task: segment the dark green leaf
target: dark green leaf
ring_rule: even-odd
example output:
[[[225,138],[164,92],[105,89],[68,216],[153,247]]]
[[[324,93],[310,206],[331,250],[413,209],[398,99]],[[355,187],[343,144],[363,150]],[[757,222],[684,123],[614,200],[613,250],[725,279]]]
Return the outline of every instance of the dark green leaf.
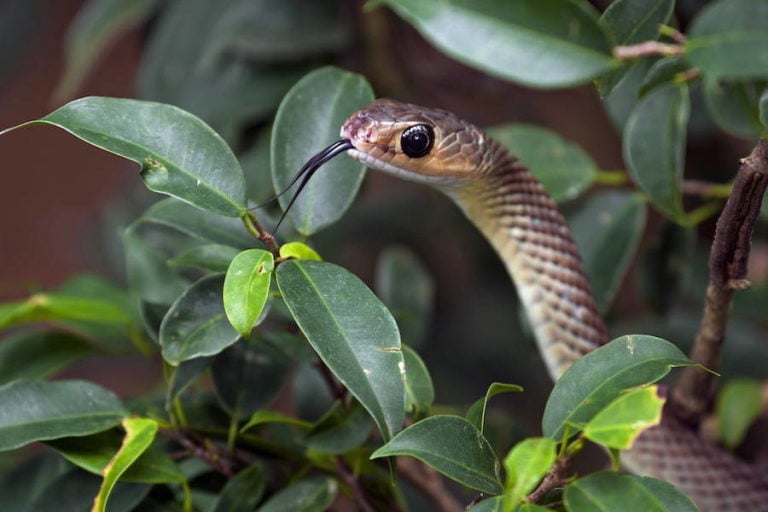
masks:
[[[637,95],[641,97],[660,85],[670,83],[674,83],[679,79],[680,75],[690,68],[689,64],[682,57],[668,57],[655,61],[642,81]]]
[[[607,311],[634,257],[644,230],[646,219],[646,209],[644,201],[636,194],[619,191],[608,191],[591,196],[569,220],[574,237],[579,247],[598,307],[603,312]]]
[[[308,434],[306,441],[307,446],[318,453],[327,454],[342,454],[356,448],[364,443],[371,433],[373,425],[368,413],[355,401],[351,407],[345,407],[336,403],[326,416],[320,420],[317,424]]]
[[[370,458],[376,458],[400,455],[410,456],[419,459],[440,473],[470,488],[489,494],[498,494],[503,490],[499,477],[499,463],[489,443],[473,425],[460,417],[437,415],[420,421],[402,431],[386,444],[372,454]]]
[[[16,381],[0,387],[0,450],[10,450],[36,441],[86,435],[105,430],[119,423],[127,412],[118,398],[111,392],[94,384],[82,381],[63,381],[49,382],[27,381]]]
[[[427,368],[423,361],[416,351],[406,345],[402,346],[406,372],[405,386],[406,392],[406,410],[419,414],[425,414],[429,412],[434,402],[434,389],[431,377]]]
[[[166,408],[171,408],[171,402],[178,396],[196,379],[209,367],[214,357],[201,357],[182,362],[177,367],[170,367],[171,374],[168,379],[168,383],[166,401]]]
[[[666,215],[674,220],[683,221],[685,216],[682,208],[681,187],[684,165],[684,156],[686,141],[686,128],[689,111],[688,92],[686,86],[664,85],[653,89],[637,103],[624,129],[624,159],[635,180],[654,205]]]
[[[718,396],[716,408],[718,423],[719,436],[724,445],[731,449],[735,448],[742,442],[749,427],[758,417],[762,409],[762,396],[761,383],[755,380],[745,379],[734,379],[727,382]]]
[[[611,472],[598,472],[579,479],[567,486],[563,495],[566,507],[569,512],[587,512],[620,510],[624,512],[697,512],[695,506],[669,484],[657,485],[656,480]],[[654,482],[646,486],[649,481]]]
[[[644,431],[661,423],[662,411],[666,399],[659,394],[658,385],[642,387],[630,390],[622,394],[594,416],[584,427],[583,432],[585,437],[595,442],[612,449],[625,450],[630,449],[636,438]]]
[[[264,493],[265,485],[265,476],[263,467],[259,462],[248,467],[241,471],[227,482],[221,492],[213,512],[249,512],[253,511]]]
[[[502,496],[498,496],[494,497],[489,497],[484,499],[479,503],[471,507],[468,511],[475,512],[503,512],[503,500]]]
[[[99,97],[88,97],[73,101],[44,117],[26,124],[48,124],[56,126],[97,147],[134,161],[140,165],[142,178],[149,189],[176,197],[205,210],[231,217],[240,216],[245,208],[245,184],[242,172],[236,159],[227,145],[215,132],[198,118],[174,106],[137,100]]]
[[[584,356],[573,364],[557,382],[546,404],[542,425],[544,435],[559,441],[565,431],[566,423],[578,427],[586,423],[598,412],[617,397],[623,390],[656,382],[667,374],[671,367],[693,365],[677,347],[665,340],[648,335],[629,335],[620,337]]]
[[[465,418],[483,433],[487,404],[491,398],[499,394],[511,392],[520,392],[524,389],[517,385],[497,382],[493,382],[488,388],[484,397],[476,401],[469,409]]]
[[[646,75],[654,62],[649,59],[644,59],[633,63],[629,66],[627,71],[619,82],[613,87],[611,91],[603,100],[605,109],[614,125],[619,131],[623,130],[626,123],[635,107],[638,100],[639,89]]]
[[[332,502],[337,492],[337,486],[336,481],[329,478],[314,477],[302,480],[287,487],[271,497],[264,505],[259,508],[257,512],[324,512]]]
[[[65,45],[66,70],[58,85],[54,96],[59,100],[70,98],[80,85],[90,69],[108,45],[122,33],[144,21],[154,10],[157,0],[141,0],[129,2],[122,0],[91,0],[84,3],[68,28]]]
[[[234,328],[243,336],[248,336],[262,314],[268,299],[274,266],[274,258],[271,252],[260,249],[250,249],[239,254],[232,261],[227,271],[223,288],[223,304],[228,319]]]
[[[511,510],[530,493],[547,473],[555,462],[557,455],[557,442],[549,438],[528,438],[516,444],[504,459],[504,465],[506,472],[506,481],[504,491],[504,501],[506,505],[505,510]]]
[[[212,374],[216,392],[221,403],[230,414],[239,419],[250,415],[270,402],[281,388],[287,372],[289,361],[284,354],[263,341],[244,339],[215,356],[212,367]]]
[[[168,260],[169,265],[174,266],[195,267],[207,271],[218,273],[225,273],[234,257],[241,252],[237,249],[230,246],[218,244],[206,244],[189,249],[176,257]]]
[[[699,512],[699,510],[689,497],[684,494],[673,485],[667,482],[650,477],[632,475],[631,477],[644,486],[658,499],[669,512]]]
[[[362,76],[331,67],[326,67],[314,71],[302,78],[286,95],[277,112],[273,129],[271,152],[271,169],[275,190],[282,191],[306,161],[338,138],[341,125],[348,116],[373,100],[373,91]],[[337,221],[345,212],[356,195],[364,174],[364,166],[345,156],[340,156],[326,164],[310,181],[288,214],[300,234],[308,236]],[[282,208],[286,208],[298,185],[294,185],[293,191],[280,196],[279,201]]]
[[[735,136],[751,139],[756,139],[763,132],[764,128],[760,120],[759,99],[762,90],[765,83],[739,82],[730,82],[714,79],[705,79],[703,91],[708,111],[714,122],[722,129]]]
[[[90,355],[98,353],[97,349],[80,339],[65,332],[47,331],[34,331],[32,332],[18,332],[6,337],[0,344],[0,384],[4,384],[14,380],[31,379],[41,379],[53,374],[72,363]]]
[[[94,497],[98,493],[100,485],[100,477],[81,471],[71,471],[50,484],[38,499],[31,504],[30,511],[39,512],[90,512]],[[109,512],[131,512],[145,498],[150,489],[149,485],[134,483],[125,483],[119,482],[115,487],[110,500]]]
[[[239,335],[232,327],[226,317],[222,300],[222,292],[224,280],[224,275],[215,275],[202,278],[185,291],[171,307],[161,325],[160,332],[160,341],[163,357],[170,365],[177,365],[184,361],[204,356],[217,354],[238,340]]]
[[[306,260],[289,260],[279,266],[276,273],[279,287],[285,301],[297,323],[319,356],[341,382],[361,403],[373,417],[384,438],[388,439],[401,428],[404,416],[405,398],[404,374],[405,369],[397,326],[389,311],[359,279],[344,269],[329,263]]]
[[[65,473],[71,471],[72,467],[63,459],[53,452],[48,453],[24,460],[15,463],[0,473],[0,510],[7,512],[36,512],[31,507],[44,490]]]
[[[382,301],[391,311],[397,322],[403,342],[416,347],[420,346],[425,338],[432,319],[432,310],[434,306],[434,284],[432,278],[413,252],[403,247],[391,247],[382,252],[376,264],[375,289]]]
[[[163,305],[171,305],[189,284],[185,280],[171,271],[164,256],[154,249],[131,228],[122,233],[121,240],[125,251],[126,271],[129,288],[147,303]]]
[[[761,96],[759,100],[759,114],[761,122],[765,128],[768,128],[768,87],[766,87]]]
[[[308,430],[312,427],[312,423],[301,420],[275,411],[265,410],[261,410],[255,412],[251,417],[247,424],[242,427],[240,431],[244,432],[256,426],[271,423],[280,423],[299,427]]]
[[[720,0],[711,3],[701,10],[691,25],[685,47],[687,57],[693,66],[700,68],[706,77],[733,79],[768,78],[768,0]]]
[[[577,197],[582,191],[591,185],[598,168],[589,156],[578,146],[568,142],[549,130],[531,125],[511,124],[494,127],[488,130],[489,134],[500,142],[522,161],[542,183],[555,200],[560,202]]]
[[[439,0],[382,0],[419,31],[422,35],[447,54],[461,61],[498,77],[535,87],[561,87],[583,83],[609,70],[614,64],[611,57],[609,39],[598,19],[597,14],[588,3],[568,0],[517,0],[513,2],[499,2],[495,0],[455,0],[449,3]]]

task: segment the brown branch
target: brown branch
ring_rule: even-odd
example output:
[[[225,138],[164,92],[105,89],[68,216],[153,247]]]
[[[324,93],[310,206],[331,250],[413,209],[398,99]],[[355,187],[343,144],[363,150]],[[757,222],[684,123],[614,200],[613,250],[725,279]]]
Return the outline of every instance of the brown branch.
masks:
[[[426,497],[430,499],[435,505],[437,510],[444,512],[463,512],[465,509],[450,493],[445,487],[442,479],[439,474],[432,469],[416,459],[408,457],[397,457],[397,464],[398,473],[404,477]]]
[[[724,341],[732,295],[734,291],[746,289],[750,285],[746,278],[747,264],[755,223],[758,217],[763,195],[768,184],[768,140],[761,139],[748,157],[743,159],[735,179],[732,192],[718,220],[710,255],[709,266],[710,278],[706,293],[706,300],[703,315],[691,354],[692,360],[716,372],[720,365],[722,345]],[[684,370],[672,393],[670,403],[676,415],[692,426],[697,426],[711,404],[714,388],[714,375],[695,367],[689,367]]]
[[[159,431],[187,450],[188,453],[201,459],[217,471],[228,478],[232,478],[234,474],[232,467],[234,465],[232,461],[212,444],[209,440],[203,438],[197,439],[193,436],[191,432],[185,432],[174,429],[162,429]]]
[[[242,220],[249,232],[264,244],[270,252],[272,252],[275,257],[279,257],[279,247],[273,234],[269,233],[261,224],[255,215],[251,211],[246,211],[245,215],[242,216]]]
[[[680,56],[684,54],[684,48],[678,44],[663,43],[658,41],[645,41],[645,42],[624,46],[618,46],[614,47],[613,52],[614,57],[623,60],[630,60],[656,56],[668,57],[675,56]]]
[[[551,491],[558,487],[561,487],[568,483],[568,478],[567,474],[570,469],[571,463],[571,457],[565,456],[558,459],[547,474],[542,480],[537,487],[527,498],[530,503],[537,503]]]
[[[340,475],[350,489],[354,497],[355,503],[360,511],[365,512],[376,512],[374,507],[370,503],[364,488],[360,484],[358,480],[345,460],[341,457],[336,457],[336,465]]]

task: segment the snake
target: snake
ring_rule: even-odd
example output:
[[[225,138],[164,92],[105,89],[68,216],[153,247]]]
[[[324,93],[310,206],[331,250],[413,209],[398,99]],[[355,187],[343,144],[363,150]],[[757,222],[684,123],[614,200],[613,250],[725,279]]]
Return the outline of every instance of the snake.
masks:
[[[609,332],[600,314],[577,247],[564,217],[554,201],[530,170],[504,146],[474,125],[443,109],[428,108],[381,97],[351,115],[342,125],[339,140],[311,159],[299,173],[305,175],[302,187],[323,163],[343,152],[369,168],[434,187],[452,199],[491,244],[503,262],[513,282],[531,325],[535,340],[551,378],[555,381],[578,359],[611,340]],[[768,512],[768,478],[752,466],[703,438],[667,410],[659,425],[644,431],[621,456],[622,467],[632,473],[654,477],[671,483],[688,495],[702,512]]]

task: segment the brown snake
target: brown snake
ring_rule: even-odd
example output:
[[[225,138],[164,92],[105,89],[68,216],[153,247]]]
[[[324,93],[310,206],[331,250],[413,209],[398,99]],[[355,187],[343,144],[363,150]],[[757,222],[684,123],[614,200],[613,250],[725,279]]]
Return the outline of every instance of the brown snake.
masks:
[[[539,348],[552,378],[556,380],[573,362],[611,339],[598,311],[576,247],[566,222],[556,205],[535,177],[504,147],[471,124],[444,110],[429,109],[388,99],[379,99],[352,115],[340,129],[343,140],[333,146],[335,155],[343,143],[349,155],[371,168],[434,186],[452,198],[491,243],[505,264],[530,319]],[[645,432],[636,441],[632,449],[622,454],[623,466],[634,473],[648,475],[671,482],[692,498],[703,512],[731,511],[750,512],[768,511],[768,479],[746,463],[704,440],[667,414],[661,425]]]

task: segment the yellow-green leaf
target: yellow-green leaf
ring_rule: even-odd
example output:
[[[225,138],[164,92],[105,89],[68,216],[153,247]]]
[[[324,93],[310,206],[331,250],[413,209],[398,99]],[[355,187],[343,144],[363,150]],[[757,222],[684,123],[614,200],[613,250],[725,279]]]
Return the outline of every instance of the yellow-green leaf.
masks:
[[[227,271],[223,287],[223,303],[227,317],[234,328],[243,336],[248,336],[262,313],[266,304],[270,290],[271,278],[274,267],[274,258],[271,252],[260,249],[251,249],[242,252],[233,259]]]
[[[595,442],[610,448],[625,450],[630,448],[639,434],[661,422],[662,411],[666,398],[661,396],[657,385],[652,385],[631,390],[621,395],[593,417],[583,429],[584,436]]]
[[[547,473],[555,462],[557,455],[556,449],[557,443],[549,438],[530,438],[517,443],[503,461],[506,472],[506,480],[503,498],[503,512],[510,512],[530,493]]]
[[[290,242],[282,245],[280,248],[279,253],[282,258],[308,259],[318,261],[322,261],[322,259],[316,251],[304,243],[298,242]]]

